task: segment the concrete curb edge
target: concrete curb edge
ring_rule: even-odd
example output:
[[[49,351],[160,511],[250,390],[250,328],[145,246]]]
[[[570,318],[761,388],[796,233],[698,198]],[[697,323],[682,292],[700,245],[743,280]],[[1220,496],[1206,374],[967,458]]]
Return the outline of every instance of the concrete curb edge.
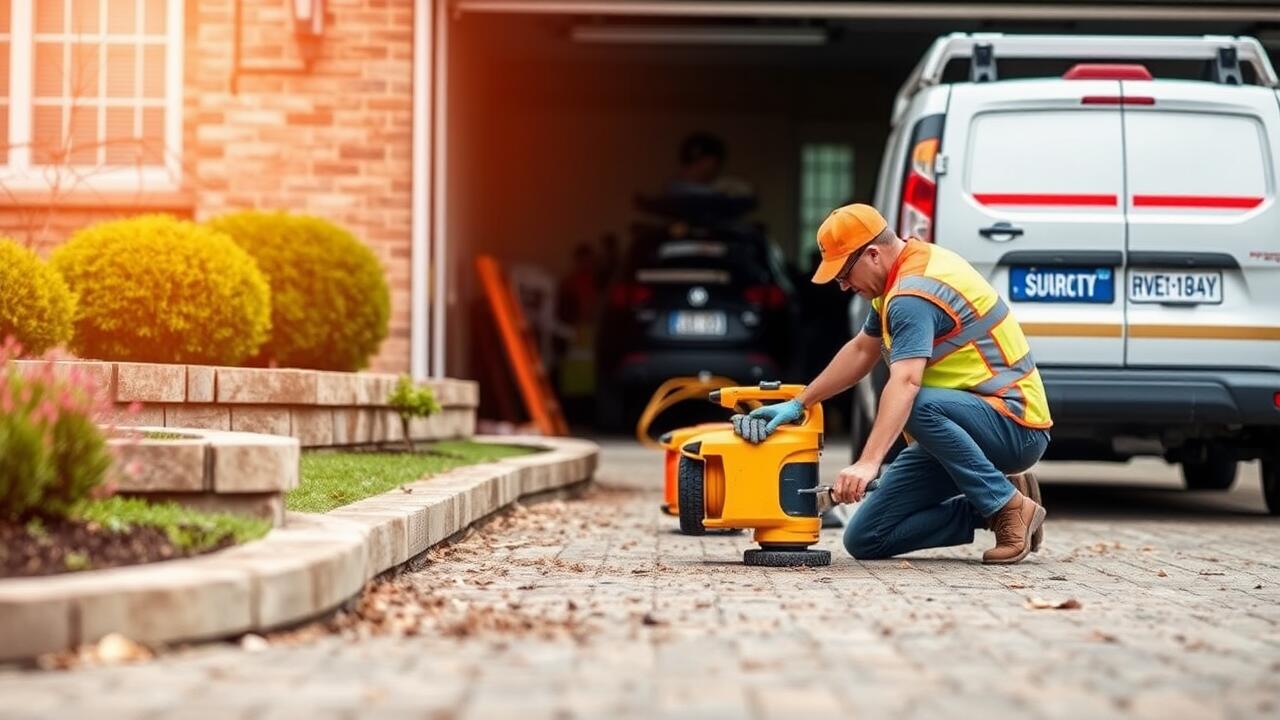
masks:
[[[126,567],[42,577],[0,580],[0,660],[13,660],[71,648],[116,632],[145,644],[215,639],[289,626],[332,610],[361,591],[368,580],[405,562],[521,498],[591,480],[598,462],[599,446],[585,440],[531,436],[479,436],[475,441],[537,446],[544,452],[458,468],[408,485],[412,492],[394,490],[321,514],[289,513],[285,526],[276,528],[260,541],[193,558]]]

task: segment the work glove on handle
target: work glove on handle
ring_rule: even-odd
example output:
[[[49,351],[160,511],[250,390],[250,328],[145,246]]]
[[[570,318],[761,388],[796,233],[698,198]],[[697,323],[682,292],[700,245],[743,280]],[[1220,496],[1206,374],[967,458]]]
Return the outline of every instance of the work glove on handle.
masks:
[[[734,415],[731,420],[736,434],[752,444],[758,444],[774,432],[783,424],[797,422],[804,417],[804,406],[798,401],[794,399],[777,404],[762,406],[745,415]]]

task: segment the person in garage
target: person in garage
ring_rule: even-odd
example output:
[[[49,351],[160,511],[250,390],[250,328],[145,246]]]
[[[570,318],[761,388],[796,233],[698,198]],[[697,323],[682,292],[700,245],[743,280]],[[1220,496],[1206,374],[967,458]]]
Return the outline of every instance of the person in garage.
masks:
[[[863,328],[794,400],[755,409],[734,427],[748,442],[761,443],[782,424],[800,421],[805,409],[860,382],[883,355],[890,373],[870,435],[857,461],[840,472],[830,494],[837,503],[864,503],[845,527],[844,546],[856,558],[885,558],[921,549],[971,543],[977,528],[994,530],[997,544],[982,555],[985,563],[1014,563],[1039,546],[1045,514],[1033,476],[1023,473],[1041,458],[1050,440],[1051,415],[1041,378],[1019,324],[994,288],[958,254],[932,244],[899,238],[874,207],[854,203],[832,211],[816,234],[822,259],[812,279],[816,283],[837,282],[842,290],[855,292],[870,300],[873,308]],[[874,492],[867,492],[896,438],[905,431],[909,444],[884,471]]]
[[[714,134],[702,131],[692,132],[682,140],[679,150],[679,174],[667,183],[665,191],[669,196],[684,197],[702,197],[713,196],[745,198],[754,196],[754,189],[745,180],[723,173],[728,151],[724,141]]]

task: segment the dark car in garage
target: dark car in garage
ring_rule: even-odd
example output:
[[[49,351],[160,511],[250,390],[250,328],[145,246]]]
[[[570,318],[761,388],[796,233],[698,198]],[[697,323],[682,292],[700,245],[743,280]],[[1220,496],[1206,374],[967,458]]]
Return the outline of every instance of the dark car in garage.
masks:
[[[708,373],[747,383],[790,376],[789,346],[799,318],[794,289],[776,249],[757,228],[747,225],[696,225],[677,218],[665,224],[636,224],[623,266],[607,291],[607,306],[602,311],[597,346],[597,420],[604,429],[619,430],[635,418],[649,394],[668,378]]]

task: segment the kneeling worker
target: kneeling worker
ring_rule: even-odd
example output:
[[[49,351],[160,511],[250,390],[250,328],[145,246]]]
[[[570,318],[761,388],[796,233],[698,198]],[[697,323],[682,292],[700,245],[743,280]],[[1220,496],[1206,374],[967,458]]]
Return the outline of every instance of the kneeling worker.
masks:
[[[835,502],[865,502],[845,528],[844,545],[855,558],[884,558],[921,549],[971,543],[977,527],[994,530],[997,545],[983,554],[984,563],[1016,563],[1038,548],[1046,511],[1031,497],[1040,497],[1032,476],[1022,474],[1041,458],[1049,442],[1050,414],[1043,385],[1021,328],[998,293],[971,265],[954,252],[925,242],[900,239],[873,207],[856,203],[834,210],[819,228],[817,239],[822,258],[812,282],[837,281],[842,290],[851,290],[870,300],[873,308],[862,330],[837,353],[825,369],[793,401],[757,408],[738,427],[740,436],[760,443],[781,424],[799,421],[806,406],[821,402],[862,380],[883,354],[889,365],[889,380],[883,392],[872,431],[858,460],[841,472],[831,492]],[[865,492],[895,440],[905,430],[910,443],[885,470],[874,493]]]

